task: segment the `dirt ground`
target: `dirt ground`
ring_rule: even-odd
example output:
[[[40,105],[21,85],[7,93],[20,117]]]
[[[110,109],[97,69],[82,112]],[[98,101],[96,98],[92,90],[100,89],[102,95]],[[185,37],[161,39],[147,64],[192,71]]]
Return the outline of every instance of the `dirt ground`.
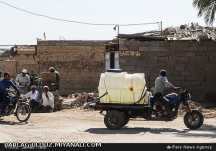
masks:
[[[119,130],[110,130],[105,127],[103,120],[104,116],[98,113],[100,111],[95,111],[88,109],[83,110],[75,109],[67,109],[56,112],[48,113],[32,113],[28,123],[19,123],[15,116],[11,115],[0,120],[0,143],[9,142],[90,142],[113,143],[216,143],[216,116],[209,116],[204,119],[204,123],[202,127],[197,130],[191,130],[186,127],[183,122],[183,118],[184,117],[180,116],[173,121],[166,122],[164,121],[146,121],[140,118],[132,119],[129,122],[126,126]]]

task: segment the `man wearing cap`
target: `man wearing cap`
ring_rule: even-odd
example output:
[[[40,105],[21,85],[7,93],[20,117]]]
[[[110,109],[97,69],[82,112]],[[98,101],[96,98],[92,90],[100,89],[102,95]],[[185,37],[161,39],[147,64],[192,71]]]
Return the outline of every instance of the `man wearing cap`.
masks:
[[[29,99],[29,104],[31,108],[31,111],[33,111],[36,106],[39,106],[40,97],[39,92],[40,91],[36,90],[36,86],[34,85],[31,86],[31,91],[26,94],[23,96],[23,100],[25,100]]]
[[[154,92],[154,96],[155,100],[160,101],[164,106],[165,104],[165,106],[168,116],[170,116],[170,112],[169,103],[168,105],[169,101],[169,100],[164,97],[164,91],[166,87],[175,90],[179,89],[179,87],[175,87],[170,83],[166,77],[166,70],[161,70],[160,73],[160,75],[156,78],[155,83]]]
[[[21,73],[17,75],[17,76],[15,80],[16,85],[19,87],[23,87],[24,85],[24,89],[22,89],[22,90],[24,94],[27,93],[27,88],[30,84],[30,78],[28,74],[27,76],[27,70],[25,69],[23,69]]]
[[[50,67],[49,70],[50,72],[55,73],[56,73],[56,90],[59,90],[60,84],[59,86],[60,80],[59,72],[57,71],[56,71],[54,67]]]

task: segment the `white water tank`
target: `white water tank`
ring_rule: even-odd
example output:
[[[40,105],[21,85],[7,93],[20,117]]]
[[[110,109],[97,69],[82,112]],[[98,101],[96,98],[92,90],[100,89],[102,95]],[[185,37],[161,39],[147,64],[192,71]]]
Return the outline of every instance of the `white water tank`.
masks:
[[[142,104],[146,103],[149,94],[147,94],[147,90],[146,86],[145,77],[144,73],[139,73],[129,74],[126,72],[104,72],[106,73],[101,73],[98,90],[99,90],[99,96],[101,96],[107,92],[108,92],[108,94],[101,98],[100,101],[102,103],[111,103],[128,104],[132,104],[140,100],[141,96],[145,95],[146,93],[145,97],[137,104]]]

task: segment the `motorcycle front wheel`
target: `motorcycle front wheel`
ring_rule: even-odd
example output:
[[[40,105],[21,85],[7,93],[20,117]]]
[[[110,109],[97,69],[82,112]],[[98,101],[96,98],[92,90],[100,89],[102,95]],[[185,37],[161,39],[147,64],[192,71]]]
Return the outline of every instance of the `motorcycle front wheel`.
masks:
[[[30,106],[26,104],[22,103],[21,102],[20,106],[18,106],[16,113],[16,115],[17,119],[21,122],[25,122],[29,119],[31,112]]]
[[[204,119],[203,115],[200,111],[196,110],[191,110],[191,112],[187,112],[184,117],[184,123],[186,126],[187,127],[190,129],[194,130],[200,128],[202,126]]]

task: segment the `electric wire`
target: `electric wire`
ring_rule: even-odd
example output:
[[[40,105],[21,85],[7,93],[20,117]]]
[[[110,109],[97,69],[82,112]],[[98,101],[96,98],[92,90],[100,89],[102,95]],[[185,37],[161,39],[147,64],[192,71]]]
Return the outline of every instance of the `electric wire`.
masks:
[[[70,20],[62,19],[48,16],[46,15],[36,13],[23,9],[17,7],[2,1],[0,1],[0,3],[4,4],[10,7],[18,10],[21,11],[37,16],[48,18],[54,20],[66,22],[70,22],[80,24],[88,25],[101,26],[133,26],[142,25],[157,24],[159,25],[160,22],[145,23],[129,24],[110,24],[94,23],[85,22]]]

